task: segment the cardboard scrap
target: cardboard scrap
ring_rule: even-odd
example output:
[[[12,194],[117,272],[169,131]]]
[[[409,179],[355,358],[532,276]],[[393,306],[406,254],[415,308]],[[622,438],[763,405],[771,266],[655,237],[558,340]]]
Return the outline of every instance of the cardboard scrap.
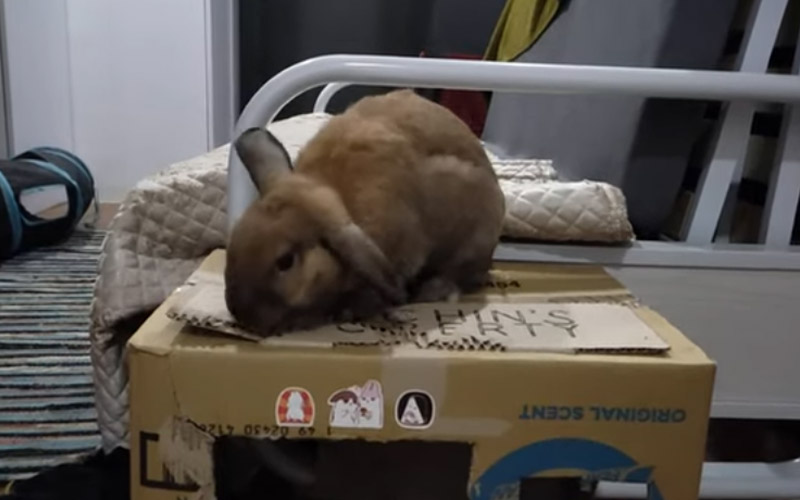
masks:
[[[239,325],[227,309],[224,298],[224,283],[202,277],[195,276],[186,284],[175,292],[175,301],[167,312],[167,316],[171,319],[224,334],[276,346],[330,348],[343,345],[386,345],[388,339],[378,335],[381,329],[387,330],[384,326],[378,326],[354,330],[345,326],[333,332],[319,329],[304,331],[296,331],[286,334],[279,334],[265,338]]]
[[[507,303],[493,302],[431,303],[412,304],[398,308],[368,322],[331,324],[310,330],[296,331],[263,338],[239,326],[227,310],[224,299],[224,282],[215,275],[197,273],[176,293],[177,297],[167,314],[170,318],[195,326],[273,346],[330,348],[340,346],[384,346],[412,345],[422,349],[439,349],[459,351],[617,352],[656,353],[666,351],[668,346],[636,313],[634,307],[619,304],[578,302]]]
[[[414,314],[410,336],[414,337],[415,344],[425,348],[433,347],[459,351],[470,350],[537,351],[571,352],[603,350],[628,350],[660,352],[667,350],[669,346],[637,316],[634,309],[614,304],[515,304],[495,303],[483,304],[467,303],[449,304],[431,303],[414,305],[405,309],[406,314]]]

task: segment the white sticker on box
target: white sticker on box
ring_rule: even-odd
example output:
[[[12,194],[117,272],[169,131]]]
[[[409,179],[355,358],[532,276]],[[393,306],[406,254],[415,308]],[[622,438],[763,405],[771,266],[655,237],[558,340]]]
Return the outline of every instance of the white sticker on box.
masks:
[[[369,380],[362,386],[355,385],[335,391],[327,400],[330,407],[329,425],[334,428],[382,429],[383,425],[383,410],[384,404],[382,388],[380,382],[373,380]]]

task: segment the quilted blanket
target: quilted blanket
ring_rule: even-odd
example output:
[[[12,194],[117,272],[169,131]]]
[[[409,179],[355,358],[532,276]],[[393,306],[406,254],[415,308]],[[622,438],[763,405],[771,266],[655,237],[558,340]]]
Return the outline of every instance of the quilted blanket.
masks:
[[[99,422],[105,450],[127,445],[127,376],[123,349],[128,338],[148,315],[195,270],[205,256],[226,244],[226,178],[228,149],[227,145],[199,157],[175,164],[160,173],[141,181],[125,198],[112,222],[104,245],[92,309],[92,349]],[[539,160],[502,160],[490,154],[505,194],[508,208],[504,226],[505,236],[545,241],[625,242],[633,237],[622,194],[616,187],[596,182],[560,183],[551,162]],[[292,158],[327,120],[330,115],[315,113],[273,123],[269,129],[283,142]]]

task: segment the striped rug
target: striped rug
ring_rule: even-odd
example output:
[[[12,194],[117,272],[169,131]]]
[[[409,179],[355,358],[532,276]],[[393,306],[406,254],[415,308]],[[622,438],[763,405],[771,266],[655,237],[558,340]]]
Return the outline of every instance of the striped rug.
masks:
[[[67,461],[97,447],[100,442],[96,420],[89,348],[89,314],[101,245],[105,233],[101,231],[79,231],[63,244],[23,254],[0,264],[0,481],[28,476],[46,467]]]

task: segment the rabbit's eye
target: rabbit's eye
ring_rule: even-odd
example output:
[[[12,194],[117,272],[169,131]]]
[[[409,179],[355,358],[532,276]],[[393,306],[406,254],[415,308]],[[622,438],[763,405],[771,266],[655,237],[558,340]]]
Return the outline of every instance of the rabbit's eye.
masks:
[[[294,263],[295,257],[293,252],[287,252],[279,257],[276,261],[276,268],[280,271],[285,271],[291,268]]]

